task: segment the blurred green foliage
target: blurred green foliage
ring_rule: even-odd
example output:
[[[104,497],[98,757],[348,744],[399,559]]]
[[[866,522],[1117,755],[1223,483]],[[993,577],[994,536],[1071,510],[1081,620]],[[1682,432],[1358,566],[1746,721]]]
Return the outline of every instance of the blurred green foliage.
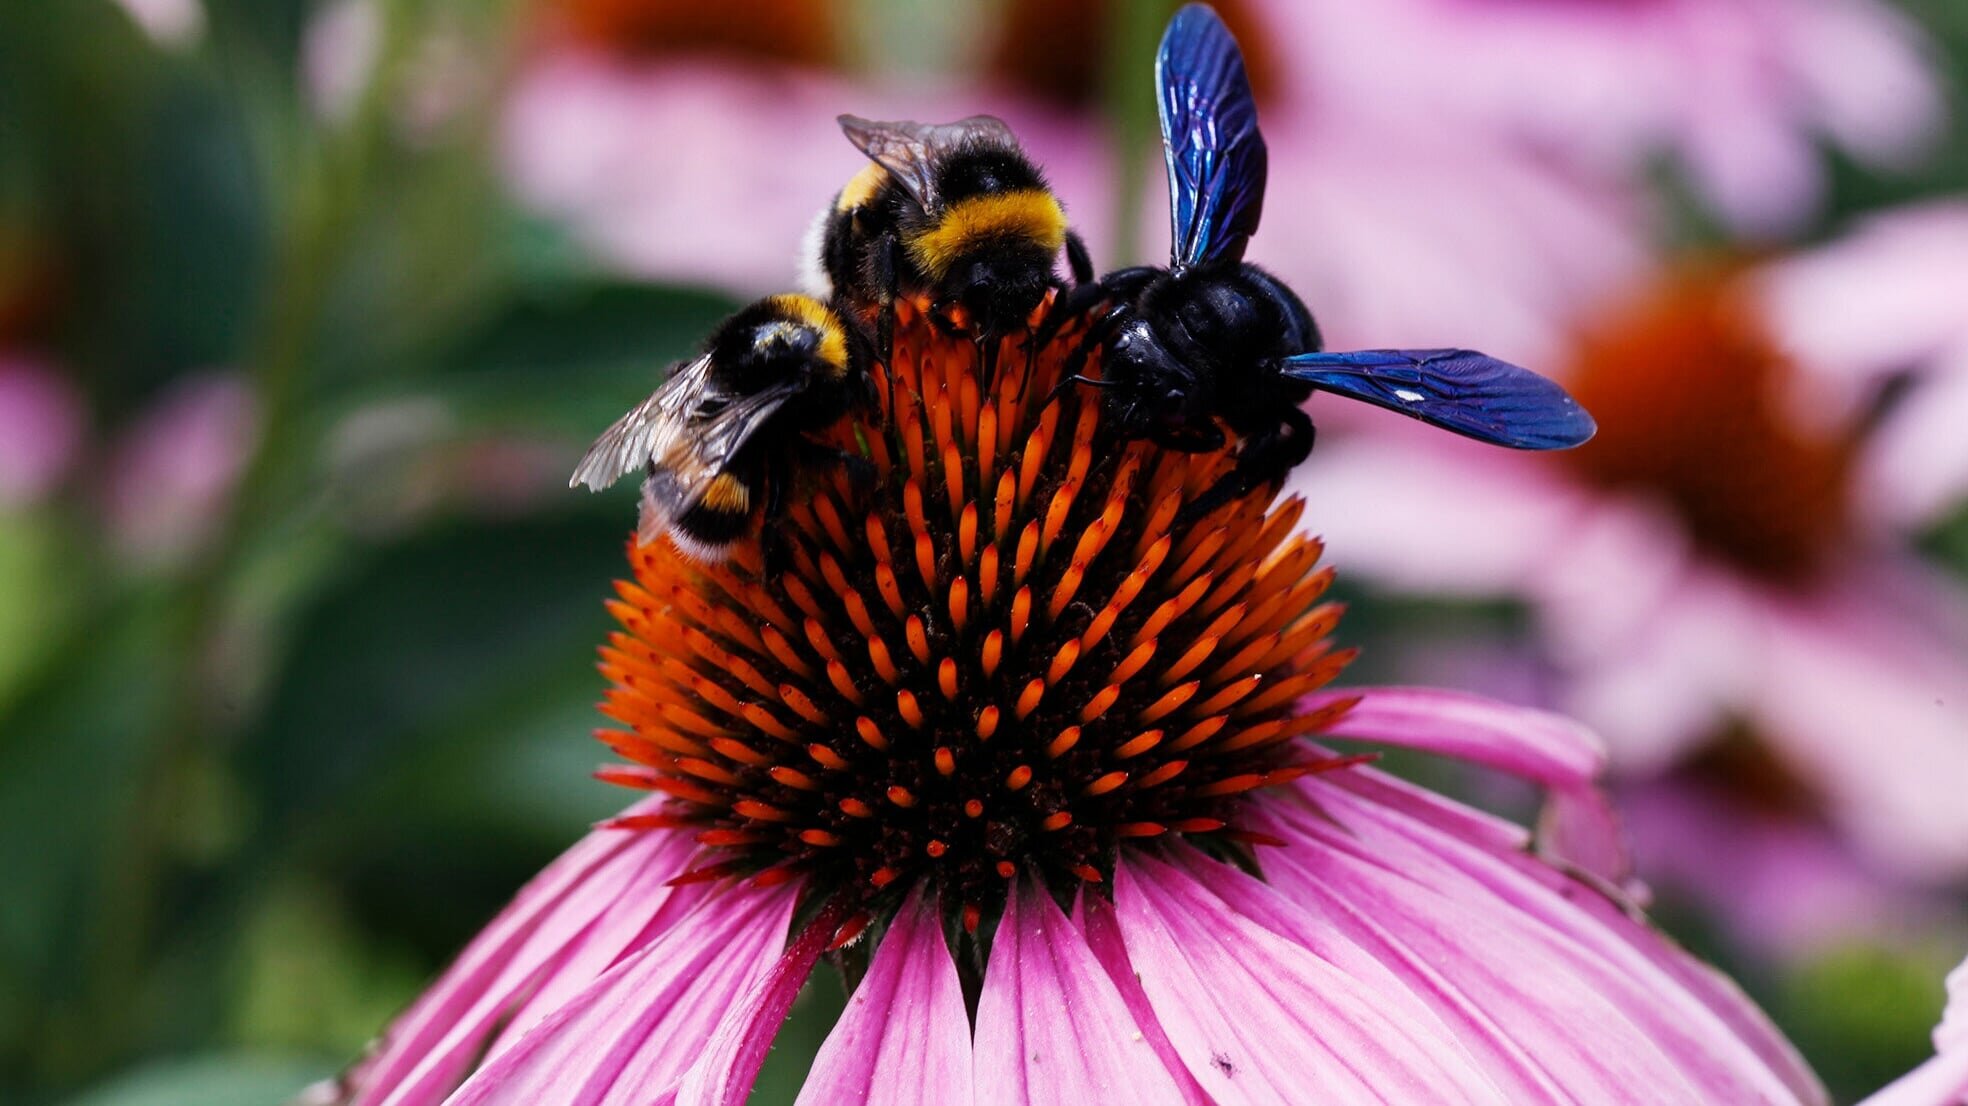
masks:
[[[107,1],[0,4],[0,238],[53,256],[54,309],[34,337],[84,389],[98,440],[110,438],[174,381],[216,365],[239,368],[260,396],[262,432],[238,494],[202,547],[178,562],[134,563],[106,539],[83,491],[0,517],[0,1014],[0,1102],[108,1106],[271,1103],[348,1060],[523,880],[623,797],[591,780],[595,648],[609,625],[600,603],[618,572],[632,492],[487,505],[458,487],[475,445],[518,438],[572,450],[649,387],[654,367],[684,351],[730,304],[714,293],[630,283],[593,268],[555,229],[513,209],[492,176],[486,98],[467,105],[436,134],[409,138],[392,115],[404,45],[438,17],[479,56],[503,65],[513,15],[503,3],[387,2],[380,69],[345,117],[311,111],[296,73],[311,6],[295,0],[208,0],[204,37],[189,49],[159,49]],[[1842,1094],[1866,1087],[1923,1053],[1948,953],[1856,950],[1789,978],[1750,977]],[[1955,141],[1919,176],[1884,180],[1841,165],[1828,225],[1865,206],[1968,186],[1968,143]],[[810,987],[763,1080],[760,1099],[788,1102],[842,995],[824,979]],[[1356,596],[1348,633],[1371,645],[1423,622],[1477,635],[1509,629],[1510,611],[1413,609]],[[401,415],[405,443],[350,460],[335,435],[353,413]],[[1912,0],[1909,7],[1944,35],[1952,74],[1968,75],[1968,19],[1951,0]],[[1967,525],[1936,539],[1941,554],[1968,563]]]

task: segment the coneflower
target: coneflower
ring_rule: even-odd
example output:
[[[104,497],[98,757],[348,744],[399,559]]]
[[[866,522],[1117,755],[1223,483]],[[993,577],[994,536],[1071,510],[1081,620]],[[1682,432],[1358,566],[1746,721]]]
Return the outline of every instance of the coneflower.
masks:
[[[1121,440],[1104,426],[1096,390],[1054,391],[1078,328],[1032,354],[1007,344],[994,387],[981,388],[973,343],[943,335],[904,305],[892,362],[877,368],[883,420],[843,426],[837,441],[873,463],[873,487],[820,479],[780,527],[784,567],[769,574],[755,543],[718,566],[690,561],[662,542],[633,547],[601,667],[611,682],[602,739],[625,759],[602,778],[656,793],[591,834],[526,888],[344,1081],[345,1101],[363,1104],[741,1103],[799,986],[823,958],[867,965],[805,1082],[801,1102],[983,1103],[1386,1102],[1819,1102],[1822,1092],[1788,1046],[1735,990],[1647,928],[1617,891],[1620,856],[1592,782],[1601,755],[1589,734],[1557,717],[1449,693],[1398,689],[1322,691],[1346,663],[1317,542],[1299,537],[1299,507],[1255,492],[1192,524],[1181,512],[1231,461]],[[1528,833],[1372,770],[1315,742],[1362,738],[1447,753],[1534,778],[1554,791],[1551,841],[1567,863],[1534,857]]]

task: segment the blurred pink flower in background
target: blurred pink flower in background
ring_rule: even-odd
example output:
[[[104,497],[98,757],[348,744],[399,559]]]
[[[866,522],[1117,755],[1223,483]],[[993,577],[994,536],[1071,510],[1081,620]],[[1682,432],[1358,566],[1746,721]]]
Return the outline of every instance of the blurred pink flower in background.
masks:
[[[1635,178],[1660,153],[1674,154],[1706,201],[1739,231],[1768,232],[1793,227],[1816,212],[1826,182],[1817,144],[1826,139],[1860,160],[1881,167],[1903,167],[1937,136],[1945,107],[1923,36],[1908,18],[1879,0],[1458,0],[1293,0],[1266,4],[1266,11],[1294,24],[1291,54],[1337,109],[1366,118],[1430,118],[1444,131],[1482,128],[1597,170]]]
[[[1961,930],[1960,911],[1943,892],[1912,887],[1859,860],[1836,832],[1810,811],[1761,808],[1725,782],[1691,771],[1621,787],[1616,794],[1618,809],[1634,848],[1633,866],[1650,883],[1717,918],[1742,949],[1775,961],[1798,962],[1851,943],[1887,941],[1911,947]]]
[[[114,441],[104,472],[103,506],[109,533],[122,550],[144,562],[175,562],[210,538],[258,435],[257,401],[245,379],[234,372],[211,372],[182,378],[151,403]]]
[[[83,438],[85,415],[82,398],[66,380],[36,358],[0,350],[0,509],[24,507],[48,495],[72,466]]]
[[[1357,440],[1325,440],[1294,480],[1340,562],[1355,578],[1398,590],[1468,596],[1515,596],[1530,604],[1559,703],[1607,734],[1617,766],[1636,778],[1691,770],[1773,817],[1825,817],[1868,863],[1898,878],[1940,882],[1968,875],[1968,599],[1961,584],[1919,561],[1909,542],[1959,492],[1968,417],[1968,350],[1959,303],[1946,290],[1968,287],[1968,210],[1937,206],[1885,216],[1825,250],[1746,268],[1698,267],[1677,273],[1617,313],[1584,327],[1562,378],[1601,422],[1600,438],[1571,454],[1537,457],[1479,448],[1389,417]]]

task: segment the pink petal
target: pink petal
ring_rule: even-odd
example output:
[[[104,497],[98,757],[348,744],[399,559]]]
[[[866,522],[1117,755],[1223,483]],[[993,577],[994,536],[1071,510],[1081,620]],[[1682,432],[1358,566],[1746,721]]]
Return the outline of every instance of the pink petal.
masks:
[[[1325,732],[1326,737],[1372,740],[1453,757],[1529,779],[1548,788],[1551,794],[1541,824],[1540,844],[1554,857],[1616,884],[1629,878],[1630,868],[1617,820],[1595,781],[1606,763],[1604,747],[1590,731],[1566,717],[1458,692],[1418,688],[1373,688],[1339,692],[1324,692],[1307,698],[1308,710],[1357,694],[1362,699]]]
[[[1305,836],[1370,857],[1405,876],[1501,911],[1514,911],[1539,928],[1544,944],[1601,960],[1632,979],[1674,1014],[1655,1033],[1694,1033],[1698,1046],[1715,1048],[1725,1061],[1745,1050],[1764,1071],[1773,1072],[1789,1095],[1776,1101],[1823,1102],[1823,1090],[1789,1044],[1727,978],[1691,958],[1647,925],[1629,903],[1596,884],[1584,883],[1517,850],[1499,849],[1479,838],[1457,832],[1441,815],[1442,798],[1369,769],[1304,780],[1297,788],[1312,805],[1303,809],[1285,801],[1266,806]],[[1637,1012],[1658,1021],[1658,1010],[1643,1008]],[[1699,1053],[1683,1059],[1694,1070]]]
[[[1631,278],[1645,254],[1638,244],[1636,212],[1612,189],[1592,187],[1517,149],[1408,119],[1366,119],[1352,112],[1320,112],[1293,105],[1265,115],[1273,181],[1291,181],[1291,202],[1266,210],[1264,230],[1252,242],[1252,259],[1277,273],[1315,306],[1333,347],[1470,345],[1533,366],[1550,362],[1563,342],[1566,317]],[[1150,243],[1167,239],[1166,222],[1141,239]],[[1150,216],[1166,208],[1149,202]]]
[[[757,979],[720,1021],[700,1059],[687,1072],[677,1092],[660,1100],[662,1106],[684,1103],[690,1106],[741,1106],[747,1100],[770,1045],[812,969],[837,932],[841,916],[836,909],[823,909],[805,928],[768,973]]]
[[[1870,386],[1910,366],[1920,365],[1968,343],[1968,320],[1959,309],[1957,290],[1968,277],[1968,201],[1948,199],[1901,207],[1867,218],[1830,244],[1771,262],[1752,273],[1749,284],[1787,348],[1814,377],[1847,376]]]
[[[670,929],[613,968],[477,1072],[447,1102],[448,1106],[638,1106],[672,1089],[702,1053],[733,995],[743,993],[772,970],[782,948],[798,889],[792,885],[766,889],[739,885],[718,887]]]
[[[679,873],[694,844],[673,834],[598,830],[589,834],[530,881],[495,919],[475,937],[446,971],[386,1032],[378,1052],[361,1062],[348,1078],[356,1089],[354,1105],[420,1106],[440,1100],[454,1088],[484,1049],[489,1035],[527,991],[564,961],[569,948],[584,936],[592,920],[637,872],[649,871],[663,881]],[[656,797],[631,807],[629,813],[652,811],[665,800]]]
[[[583,890],[583,902],[561,912],[582,929],[576,938],[564,933],[554,936],[564,946],[554,967],[521,1002],[507,1009],[508,1019],[486,1058],[504,1050],[552,1012],[560,1008],[628,954],[648,943],[690,912],[705,896],[716,892],[708,883],[671,886],[669,881],[690,868],[699,851],[690,835],[655,830],[672,840],[660,863],[639,864],[622,885]],[[646,831],[603,830],[598,832],[637,833]]]
[[[931,896],[919,884],[901,908],[841,1018],[822,1045],[797,1101],[802,1106],[832,1106],[837,1103],[907,1106],[924,1102],[965,1106],[973,1096],[970,1027],[957,972],[943,936],[940,915]]]
[[[1534,583],[1541,636],[1568,676],[1558,706],[1601,732],[1616,763],[1631,774],[1662,771],[1707,737],[1738,705],[1758,677],[1759,602],[1733,571],[1661,541],[1661,533],[1674,533],[1675,522],[1622,505],[1597,512],[1590,538],[1566,540],[1564,562]],[[1630,528],[1655,530],[1651,539],[1638,532],[1615,534]]]
[[[1770,677],[1746,707],[1783,756],[1825,794],[1837,823],[1869,857],[1904,877],[1936,883],[1968,872],[1968,803],[1962,803],[1962,780],[1968,780],[1968,644],[1936,634],[1920,610],[1895,610],[1878,595],[1858,592],[1815,599],[1774,598],[1769,605],[1765,657]],[[1950,588],[1939,584],[1930,602],[1935,611],[1960,601]]]
[[[1931,146],[1946,120],[1946,103],[1927,54],[1925,38],[1913,21],[1889,6],[1856,0],[1831,0],[1800,8],[1799,16],[1779,29],[1794,61],[1792,69],[1828,132],[1863,160],[1885,168],[1906,168]]]
[[[1343,969],[1239,914],[1181,870],[1151,859],[1123,857],[1116,870],[1114,911],[1131,971],[1180,1058],[1214,1101],[1225,1103],[1277,1103],[1492,1102],[1505,1101],[1433,1019],[1411,1017],[1408,1003],[1393,1002]]]
[[[1403,977],[1398,986],[1427,1002],[1453,1026],[1453,1037],[1477,1052],[1492,1077],[1520,1084],[1507,1091],[1508,1100],[1646,1103],[1663,1101],[1794,1102],[1771,1073],[1711,1015],[1677,988],[1660,989],[1659,972],[1637,974],[1581,945],[1575,936],[1526,916],[1473,883],[1437,877],[1414,857],[1378,841],[1364,848],[1344,828],[1323,834],[1309,828],[1321,814],[1282,819],[1273,830],[1295,844],[1263,855],[1272,885],[1301,906],[1301,939],[1327,939],[1321,931],[1338,930],[1372,948]],[[1350,828],[1353,823],[1342,800],[1321,808]]]
[[[1044,890],[1022,879],[1012,891],[998,929],[977,1012],[974,1064],[977,1106],[1049,1106],[1061,1103],[1091,1104],[1123,1101],[1148,1106],[1202,1102],[1202,1093],[1183,1070],[1180,1081],[1165,1067],[1083,937]]]
[[[1580,507],[1557,474],[1500,451],[1433,442],[1412,432],[1406,419],[1391,415],[1375,420],[1374,435],[1320,443],[1318,459],[1297,469],[1286,489],[1306,501],[1304,531],[1325,538],[1337,565],[1373,583],[1484,597],[1519,589],[1546,561]]]

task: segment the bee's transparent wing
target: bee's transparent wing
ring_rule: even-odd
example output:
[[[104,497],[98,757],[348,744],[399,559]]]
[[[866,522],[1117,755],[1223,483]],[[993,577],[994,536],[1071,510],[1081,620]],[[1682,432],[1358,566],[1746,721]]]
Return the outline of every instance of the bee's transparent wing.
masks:
[[[934,182],[934,164],[939,154],[971,144],[988,145],[1016,150],[1020,147],[1013,133],[1003,121],[990,115],[975,115],[946,124],[928,124],[909,121],[875,121],[845,114],[837,117],[842,130],[855,146],[890,173],[925,211],[937,211],[942,201]]]
[[[703,397],[708,379],[710,360],[708,354],[693,361],[679,363],[668,378],[647,399],[615,422],[593,443],[572,474],[569,487],[586,486],[594,491],[604,490],[625,474],[640,471],[651,462],[671,452],[682,435],[687,434],[692,409]]]

